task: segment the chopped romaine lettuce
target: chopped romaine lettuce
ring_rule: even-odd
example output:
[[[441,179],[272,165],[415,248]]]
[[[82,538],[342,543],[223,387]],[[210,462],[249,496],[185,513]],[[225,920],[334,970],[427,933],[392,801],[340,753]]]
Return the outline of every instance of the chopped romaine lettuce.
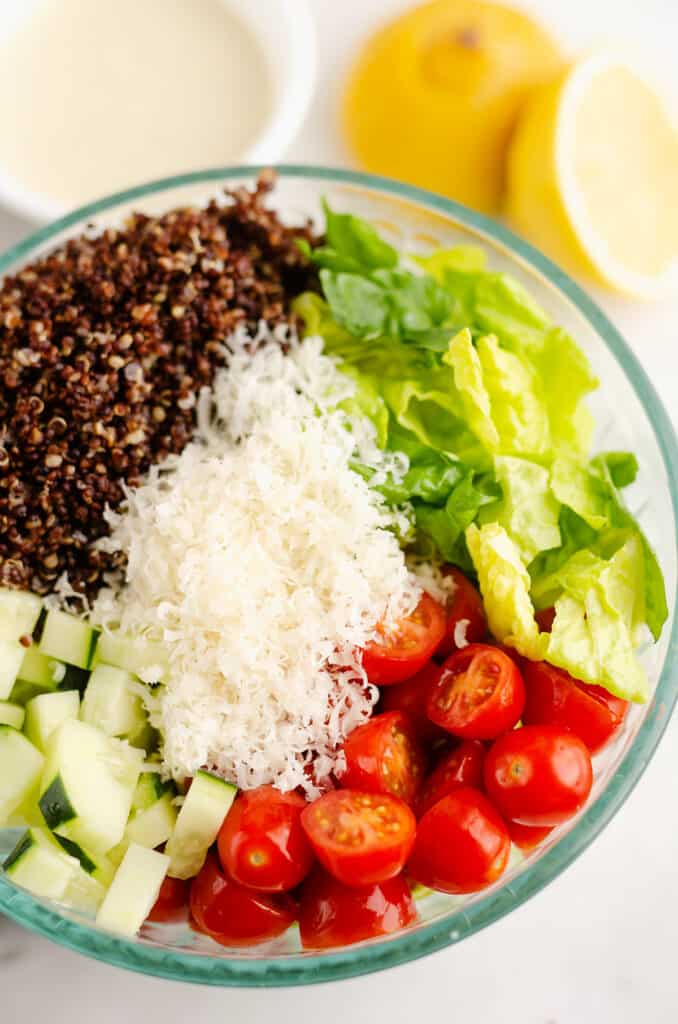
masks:
[[[367,415],[375,425],[379,445],[405,453],[410,465],[402,479],[374,482],[389,503],[404,505],[416,526],[416,547],[478,574],[492,631],[527,657],[544,657],[619,694],[639,699],[645,685],[632,648],[643,620],[657,638],[667,614],[663,578],[654,554],[618,491],[634,481],[638,463],[629,453],[613,452],[590,458],[592,420],[583,400],[597,385],[586,358],[570,336],[554,324],[521,285],[504,274],[487,271],[483,250],[464,246],[412,258],[422,272],[413,272],[368,223],[327,209],[326,244],[308,253],[319,267],[324,298],[309,292],[296,300],[295,311],[304,319],[307,333],[323,335],[326,350],[357,383],[356,395],[344,405]],[[533,608],[556,605],[556,625],[551,636],[539,633]],[[633,610],[621,597],[624,579],[633,595]]]
[[[522,655],[533,660],[543,660],[548,642],[548,634],[541,634],[535,619],[534,610],[530,596],[530,576],[520,556],[519,549],[503,527],[496,523],[489,523],[479,527],[473,524],[466,530],[466,541],[478,578],[490,629],[497,639],[513,647]]]
[[[494,521],[503,526],[517,545],[524,563],[529,564],[538,553],[560,546],[561,540],[559,521],[560,507],[550,488],[548,469],[528,460],[511,456],[496,456],[494,462],[496,480],[502,489],[502,499],[498,504],[481,510],[479,519],[480,523]]]

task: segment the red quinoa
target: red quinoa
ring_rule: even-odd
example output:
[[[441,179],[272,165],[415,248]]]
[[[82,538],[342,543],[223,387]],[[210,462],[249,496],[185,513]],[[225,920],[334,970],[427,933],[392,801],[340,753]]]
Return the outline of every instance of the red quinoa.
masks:
[[[175,210],[156,218],[134,213],[123,228],[75,238],[0,284],[0,583],[46,593],[64,571],[76,588],[93,594],[115,562],[92,546],[107,531],[103,513],[106,504],[116,508],[123,496],[122,482],[135,485],[151,464],[183,449],[193,434],[195,393],[224,361],[222,341],[239,323],[254,328],[261,319],[273,324],[289,320],[289,300],[314,282],[313,273],[294,245],[294,236],[311,237],[309,228],[287,229],[262,201],[272,186],[271,176],[262,177],[253,192],[239,188],[225,203]]]

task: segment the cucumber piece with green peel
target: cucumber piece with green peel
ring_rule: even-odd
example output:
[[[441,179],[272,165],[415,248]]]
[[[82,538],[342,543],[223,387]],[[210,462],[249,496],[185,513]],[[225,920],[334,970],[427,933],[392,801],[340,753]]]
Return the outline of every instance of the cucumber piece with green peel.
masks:
[[[45,828],[30,828],[24,832],[2,865],[5,874],[15,883],[23,887],[39,898],[61,901],[80,868],[78,861],[61,850]]]
[[[97,633],[85,620],[69,613],[54,609],[47,612],[39,643],[39,651],[49,657],[83,669],[89,669],[96,643]]]
[[[143,637],[131,637],[124,634],[112,632],[103,632],[99,635],[92,664],[97,665],[102,662],[125,670],[141,678],[146,682],[158,683],[163,681],[167,671],[168,662],[166,650],[161,644]]]
[[[49,738],[64,721],[70,718],[77,719],[80,707],[80,700],[77,691],[68,690],[42,694],[35,697],[27,703],[24,730],[25,734],[40,751],[46,752]]]
[[[14,590],[6,588],[0,588],[0,638],[17,641],[23,636],[31,636],[40,615],[43,604],[42,598],[27,591]]]
[[[50,737],[49,749],[42,775],[39,805],[46,823],[51,830],[96,853],[104,853],[122,840],[131,807],[132,798],[143,759],[143,753],[77,719],[66,719]]]
[[[25,716],[25,710],[21,705],[5,701],[0,701],[0,724],[8,725],[18,730],[22,730]]]
[[[105,887],[109,886],[114,876],[116,867],[107,855],[99,854],[84,850],[80,845],[58,834],[54,834],[54,838],[61,848],[70,856],[74,857],[79,863],[83,871]]]
[[[96,922],[99,926],[123,935],[132,936],[138,932],[156,901],[169,865],[169,857],[132,842],[126,852],[97,914]]]
[[[134,692],[135,681],[128,671],[106,664],[100,663],[93,669],[84,692],[81,713],[81,720],[100,729],[108,735],[116,737],[128,738],[132,735],[138,735],[147,722],[147,716],[140,696]],[[141,685],[136,683],[137,688]]]
[[[172,795],[167,791],[160,799],[155,801],[149,808],[136,812],[129,820],[125,830],[125,837],[128,841],[153,849],[167,842],[173,833],[177,823],[177,809],[173,802]]]
[[[169,875],[183,879],[194,877],[202,868],[209,848],[215,840],[225,817],[237,793],[237,787],[205,771],[198,771],[180,809],[174,831],[167,844],[166,851],[170,859]]]
[[[17,639],[12,640],[0,637],[0,699],[5,700],[12,694],[23,658],[25,649]]]
[[[17,678],[27,649],[21,642],[21,638],[30,638],[42,608],[42,599],[36,595],[23,591],[0,588],[0,700],[5,700],[9,698]]]
[[[173,797],[176,795],[176,788],[171,781],[163,781],[158,771],[142,771],[136,786],[132,802],[132,811],[135,813],[146,810],[168,793]]]
[[[23,658],[18,675],[19,680],[29,683],[33,683],[47,690],[55,690],[62,680],[66,671],[66,667],[63,663],[44,654],[40,651],[36,643],[32,643],[29,647],[25,648]]]
[[[72,909],[91,914],[96,914],[106,895],[107,887],[80,868],[69,883],[60,902]]]
[[[4,724],[0,726],[0,826],[6,824],[9,818],[32,793],[40,779],[45,761],[43,754],[20,732],[8,725]]]

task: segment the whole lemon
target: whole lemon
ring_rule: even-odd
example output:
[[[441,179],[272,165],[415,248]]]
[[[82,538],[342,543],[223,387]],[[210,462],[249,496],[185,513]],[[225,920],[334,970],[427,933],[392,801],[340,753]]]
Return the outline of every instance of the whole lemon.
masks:
[[[543,30],[524,14],[498,4],[476,0],[436,0],[409,12],[390,23],[366,43],[350,73],[343,102],[342,117],[344,135],[357,160],[366,170],[395,177],[439,192],[486,212],[498,210],[503,186],[505,153],[520,109],[530,90],[559,71],[563,63],[557,46]]]

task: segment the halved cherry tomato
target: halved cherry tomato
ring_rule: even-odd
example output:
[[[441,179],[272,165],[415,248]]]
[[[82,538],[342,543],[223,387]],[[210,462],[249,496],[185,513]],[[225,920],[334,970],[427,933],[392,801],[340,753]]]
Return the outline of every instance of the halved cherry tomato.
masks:
[[[209,855],[203,867],[191,884],[190,906],[193,923],[197,930],[206,934],[222,945],[236,947],[245,947],[266,941],[282,934],[297,917],[297,908],[292,899],[286,895],[273,895],[251,891],[238,884],[224,874],[213,855]]]
[[[485,759],[484,778],[486,793],[506,819],[527,825],[542,826],[554,826],[568,819],[578,811],[588,798],[592,783],[592,769],[589,751],[580,739],[566,730],[550,725],[533,725],[514,730],[501,737],[492,745]]]
[[[483,765],[486,751],[483,744],[476,740],[468,740],[444,755],[432,773],[424,782],[417,804],[417,813],[420,817],[442,798],[460,787],[469,786],[479,789],[482,785],[483,775]]]
[[[511,840],[520,850],[526,853],[530,851],[540,844],[554,829],[548,826],[541,827],[524,825],[516,822],[508,822],[507,826]]]
[[[425,592],[416,609],[389,631],[381,630],[379,640],[368,643],[363,652],[362,664],[370,682],[380,687],[402,681],[411,677],[428,662],[444,636],[446,625],[445,611],[442,606]]]
[[[510,840],[506,825],[497,811],[482,793],[470,787],[463,787],[454,791],[432,806],[419,821],[415,845],[408,866],[408,872],[417,881],[430,888],[449,893],[463,893],[476,891],[494,882],[505,869],[510,850]]]
[[[432,660],[410,679],[403,682],[385,687],[381,694],[379,708],[382,712],[400,710],[408,716],[415,734],[424,744],[429,745],[448,735],[429,719],[426,711],[428,696],[433,685],[439,677],[443,668]]]
[[[523,716],[524,724],[551,724],[567,728],[582,739],[592,753],[599,751],[621,726],[629,708],[629,702],[612,695],[603,688],[581,682],[575,679],[565,671],[543,662],[526,662],[523,669],[526,688],[526,701]]]
[[[540,631],[550,633],[555,619],[555,607],[548,607],[536,613],[535,618],[540,630]]]
[[[272,786],[265,785],[238,795],[221,827],[218,837],[219,858],[228,876],[243,886],[265,892],[281,892],[291,890],[302,881],[313,865],[314,855],[301,824],[301,814],[307,803],[299,794],[292,792],[283,794]]]
[[[497,648],[483,644],[471,644],[452,654],[443,664],[443,670],[429,697],[427,711],[432,721],[454,735],[471,739],[493,739],[514,726],[521,717],[525,698],[524,685],[519,671],[514,661]]]
[[[322,869],[316,869],[302,887],[299,919],[301,943],[305,949],[324,949],[346,945],[400,930],[417,919],[416,905],[403,875],[370,886],[357,888],[343,885]]]
[[[370,885],[393,877],[400,872],[410,853],[414,840],[416,821],[410,808],[402,801],[386,794],[368,793],[345,789],[327,793],[306,808],[302,814],[302,824],[319,860],[331,874],[346,885],[353,886]]]
[[[146,920],[157,922],[168,922],[181,920],[187,916],[190,891],[190,882],[172,877],[166,876],[161,885],[158,897]]]
[[[477,589],[460,570],[452,566],[446,566],[443,570],[444,574],[454,579],[455,589],[448,602],[445,634],[435,656],[446,657],[460,646],[458,642],[461,632],[464,644],[476,643],[482,640],[487,632],[487,621],[481,596]]]
[[[423,780],[426,763],[425,755],[416,738],[409,720],[400,710],[377,715],[351,732],[344,744],[343,750],[346,762],[346,768],[339,780],[343,788],[379,793],[389,793],[411,804],[415,799]]]

